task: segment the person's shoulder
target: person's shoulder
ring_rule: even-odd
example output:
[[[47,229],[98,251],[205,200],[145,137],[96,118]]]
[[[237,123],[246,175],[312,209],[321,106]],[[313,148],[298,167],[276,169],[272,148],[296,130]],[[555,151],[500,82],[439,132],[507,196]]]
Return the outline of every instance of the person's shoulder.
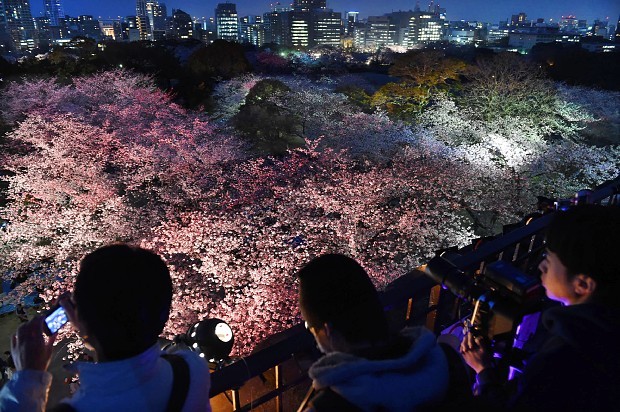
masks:
[[[189,366],[192,371],[197,370],[202,370],[208,373],[209,371],[209,367],[207,362],[204,358],[200,357],[198,353],[192,351],[187,349],[183,349],[172,352],[166,352],[162,354],[169,355],[178,356],[182,358]]]
[[[193,411],[197,410],[210,411],[210,401],[209,396],[211,383],[209,366],[206,360],[194,352],[188,349],[178,349],[162,353],[162,356],[166,354],[181,357],[187,364],[189,368],[190,378],[190,384],[183,411]]]

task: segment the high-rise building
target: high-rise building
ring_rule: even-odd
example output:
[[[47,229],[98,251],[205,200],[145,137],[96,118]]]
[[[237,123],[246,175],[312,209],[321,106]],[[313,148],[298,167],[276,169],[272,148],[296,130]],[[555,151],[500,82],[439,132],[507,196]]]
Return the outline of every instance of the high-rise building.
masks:
[[[153,31],[160,31],[165,30],[166,26],[167,12],[167,8],[165,3],[154,2],[151,6],[149,16],[151,20],[151,23]]]
[[[50,26],[61,26],[61,20],[65,16],[62,4],[62,0],[45,0],[44,9],[45,16],[49,21]]]
[[[4,8],[6,23],[6,31],[9,34],[15,48],[23,50],[34,49],[36,45],[34,40],[35,30],[34,22],[31,11],[29,0],[4,0]]]
[[[338,47],[342,45],[342,17],[341,13],[328,10],[312,12],[312,32],[311,45],[322,45]]]
[[[595,19],[594,23],[588,35],[600,36],[604,38],[608,37],[608,21],[604,20]]]
[[[265,43],[273,43],[281,45],[288,45],[291,43],[290,36],[291,35],[290,28],[290,9],[284,7],[280,7],[278,2],[278,7],[276,7],[270,12],[263,14],[263,21],[265,33]]]
[[[356,24],[359,20],[359,12],[355,11],[350,11],[346,13],[346,35],[352,37],[354,36],[354,33]]]
[[[300,48],[310,46],[311,36],[311,17],[310,13],[293,11],[294,12],[289,12],[290,18],[290,46]]]
[[[265,33],[263,24],[261,16],[245,16],[239,19],[240,21],[239,25],[240,29],[240,42],[245,43],[249,43],[258,46],[262,46],[265,41]]]
[[[156,0],[136,0],[136,16],[145,18],[147,23],[146,30],[147,28],[147,35],[149,39],[154,40],[162,38],[165,32],[166,27],[167,9],[165,3],[160,3]]]
[[[147,16],[142,15],[140,16],[127,16],[126,18],[127,26],[123,37],[130,41],[141,41],[148,40],[150,36],[150,29]]]
[[[527,17],[526,13],[522,12],[518,13],[520,14],[512,15],[510,23],[511,26],[516,27],[524,27],[528,25],[529,25],[527,21]]]
[[[219,3],[215,10],[216,24],[217,38],[219,39],[236,42],[239,41],[239,28],[238,17],[236,9],[236,4],[232,3]]]
[[[167,32],[167,37],[179,40],[184,40],[188,39],[193,38],[194,34],[193,26],[194,28],[193,22],[189,14],[179,9],[173,9],[172,16],[169,21],[170,25]]]
[[[616,26],[615,35],[615,42],[620,43],[620,18],[619,16],[618,21]]]
[[[393,32],[392,36],[393,44],[400,46],[407,46],[408,37],[409,31],[409,27],[411,19],[416,13],[412,11],[398,11],[387,14],[390,20],[392,27]]]
[[[324,10],[326,9],[326,0],[294,0],[293,7],[293,11],[304,12],[308,12]]]
[[[326,8],[326,0],[295,0],[292,10],[282,6],[277,2],[270,13],[264,13],[265,42],[284,45],[290,47],[303,48],[321,45],[342,46],[342,14]]]
[[[102,33],[100,24],[98,20],[93,18],[93,16],[89,15],[82,15],[78,17],[78,25],[80,33],[85,37],[89,37],[98,41],[102,39]]]
[[[136,0],[136,16],[146,16],[147,14],[147,4],[148,0]]]
[[[486,41],[488,45],[498,44],[505,41],[509,38],[510,30],[507,24],[500,24],[498,25],[492,25],[488,27],[486,34]]]
[[[409,29],[407,41],[407,47],[411,48],[419,44],[427,44],[433,42],[440,41],[443,39],[443,35],[445,19],[445,13],[442,13],[442,10],[436,7],[426,12],[423,12],[417,7],[410,19],[409,24]]]
[[[579,20],[573,15],[569,15],[565,16],[562,16],[559,23],[560,30],[564,32],[576,32],[578,28],[578,26]]]
[[[396,30],[394,25],[388,15],[381,16],[369,16],[367,20],[365,29],[364,36],[358,38],[358,46],[364,48],[373,49],[377,49],[384,46],[390,46],[395,45]]]
[[[104,39],[109,40],[119,40],[122,38],[121,33],[121,22],[118,20],[107,19],[107,20],[100,20],[102,34]]]
[[[0,50],[4,51],[13,48],[13,43],[8,31],[4,6],[3,0],[0,0]]]

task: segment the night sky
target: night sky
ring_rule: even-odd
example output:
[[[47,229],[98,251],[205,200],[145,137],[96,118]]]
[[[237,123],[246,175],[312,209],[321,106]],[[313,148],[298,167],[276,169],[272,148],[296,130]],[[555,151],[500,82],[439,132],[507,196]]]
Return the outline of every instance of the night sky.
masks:
[[[608,16],[611,24],[615,24],[620,14],[620,0],[614,0],[493,0],[444,0],[439,2],[441,6],[447,8],[447,20],[478,20],[496,23],[522,11],[531,19],[542,17],[547,21],[552,18],[555,22],[564,14],[573,14],[579,19],[587,19],[589,24],[596,18],[604,19]],[[65,13],[73,16],[88,14],[104,18],[131,15],[135,14],[135,0],[107,0],[103,1],[83,0],[64,0]],[[335,11],[343,12],[352,10],[359,11],[362,18],[371,15],[381,15],[392,11],[413,9],[416,0],[393,0],[385,2],[374,0],[327,0],[327,5]],[[213,15],[216,4],[224,1],[220,0],[159,0],[167,4],[170,15],[172,8],[179,8],[196,17],[208,17]],[[270,1],[256,0],[239,0],[230,2],[237,4],[238,15],[261,14],[270,9]],[[42,14],[44,0],[31,0],[33,15],[38,16]],[[424,10],[428,0],[424,0],[419,2]]]

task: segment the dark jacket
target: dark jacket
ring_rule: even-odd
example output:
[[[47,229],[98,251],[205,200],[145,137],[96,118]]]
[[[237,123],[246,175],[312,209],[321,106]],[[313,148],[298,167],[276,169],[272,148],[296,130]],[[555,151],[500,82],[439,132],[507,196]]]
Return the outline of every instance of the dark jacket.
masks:
[[[542,323],[549,333],[549,337],[538,352],[528,362],[518,383],[516,393],[509,397],[508,407],[513,410],[536,411],[620,411],[620,310],[592,304],[583,304],[549,309],[543,314]],[[498,381],[493,370],[484,370],[478,377],[482,396],[498,399],[494,392],[498,390]]]

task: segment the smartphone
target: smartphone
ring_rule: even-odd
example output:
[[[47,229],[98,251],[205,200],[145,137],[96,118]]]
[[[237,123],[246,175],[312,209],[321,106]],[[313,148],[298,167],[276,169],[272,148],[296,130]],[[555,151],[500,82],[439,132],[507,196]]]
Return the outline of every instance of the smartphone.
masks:
[[[49,336],[56,334],[60,328],[62,328],[68,321],[68,317],[65,310],[60,304],[55,304],[47,313],[45,319],[45,331]]]

